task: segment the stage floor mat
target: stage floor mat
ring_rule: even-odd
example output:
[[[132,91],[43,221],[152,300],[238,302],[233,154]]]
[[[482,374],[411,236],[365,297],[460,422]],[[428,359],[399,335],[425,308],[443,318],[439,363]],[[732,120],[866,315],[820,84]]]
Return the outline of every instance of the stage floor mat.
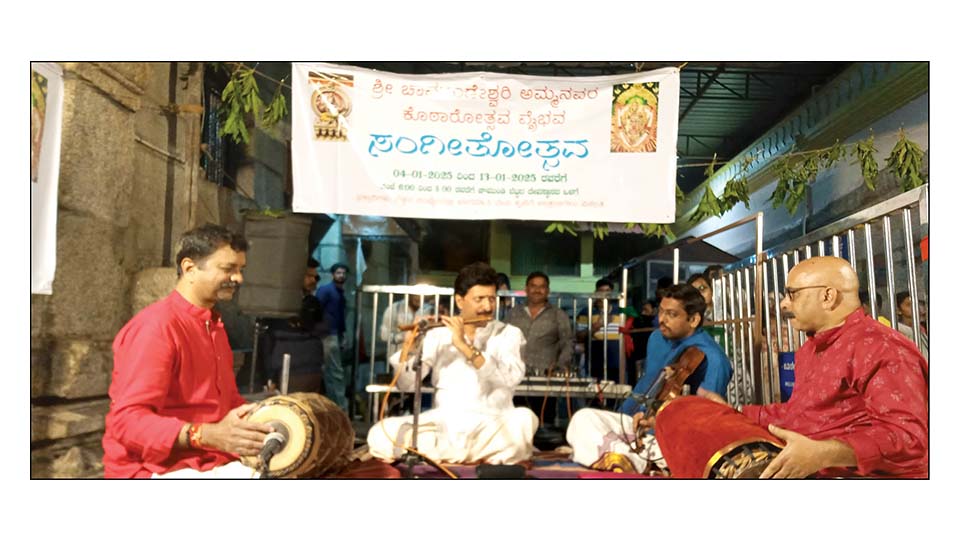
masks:
[[[652,477],[629,473],[602,472],[590,469],[571,461],[569,449],[562,449],[535,452],[531,460],[520,463],[526,470],[525,479],[651,479]],[[334,478],[343,479],[401,479],[405,478],[403,465],[395,466],[368,456],[364,460],[356,459]],[[414,466],[413,474],[416,479],[452,479],[447,475],[428,464],[422,463]],[[454,464],[440,463],[461,479],[477,479],[477,464]]]

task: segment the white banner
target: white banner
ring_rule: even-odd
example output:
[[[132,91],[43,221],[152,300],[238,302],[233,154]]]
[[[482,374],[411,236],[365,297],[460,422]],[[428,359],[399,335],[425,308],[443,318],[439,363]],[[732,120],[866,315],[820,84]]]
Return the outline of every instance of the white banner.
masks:
[[[675,215],[676,150],[679,100],[679,70],[674,68],[610,77],[535,77],[481,72],[422,76],[403,75],[329,64],[292,64],[292,132],[293,208],[295,212],[350,214],[455,219],[500,219],[672,223]]]
[[[31,161],[30,172],[31,194],[31,294],[52,294],[52,286],[56,265],[56,238],[58,182],[60,154],[63,98],[63,70],[55,63],[31,63]]]

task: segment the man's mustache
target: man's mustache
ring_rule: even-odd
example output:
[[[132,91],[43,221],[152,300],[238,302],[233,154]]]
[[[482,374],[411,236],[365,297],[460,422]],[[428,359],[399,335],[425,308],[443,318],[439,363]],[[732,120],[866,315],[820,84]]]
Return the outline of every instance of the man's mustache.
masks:
[[[229,282],[224,282],[220,284],[220,289],[239,289],[240,285],[239,283],[231,281],[227,281]]]
[[[782,318],[790,319],[795,318],[795,316],[793,312],[784,310],[782,313]]]

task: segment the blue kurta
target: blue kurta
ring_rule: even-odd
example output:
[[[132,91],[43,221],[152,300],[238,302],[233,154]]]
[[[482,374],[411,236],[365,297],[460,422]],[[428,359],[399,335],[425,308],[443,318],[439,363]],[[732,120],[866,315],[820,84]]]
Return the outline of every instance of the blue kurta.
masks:
[[[705,360],[688,378],[685,384],[689,384],[693,394],[701,387],[726,398],[726,389],[732,375],[732,366],[728,358],[712,337],[699,327],[692,335],[680,340],[667,340],[658,328],[652,333],[647,345],[647,356],[645,360],[644,376],[638,381],[633,390],[634,395],[646,392],[665,366],[674,362],[684,350],[691,346],[697,346],[705,355]],[[631,398],[627,399],[621,407],[620,412],[631,415],[643,410],[643,405]]]

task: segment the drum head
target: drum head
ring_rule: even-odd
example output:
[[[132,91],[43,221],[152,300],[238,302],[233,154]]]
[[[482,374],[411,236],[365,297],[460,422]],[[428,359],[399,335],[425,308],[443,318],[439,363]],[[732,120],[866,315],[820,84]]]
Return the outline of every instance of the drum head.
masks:
[[[269,469],[272,474],[292,466],[304,455],[304,451],[308,449],[308,439],[305,426],[300,415],[304,413],[297,407],[291,407],[277,403],[264,405],[249,416],[248,420],[257,423],[266,423],[277,422],[284,426],[289,434],[289,439],[285,447],[270,460]]]
[[[757,479],[767,466],[779,453],[781,449],[767,441],[756,441],[738,446],[720,456],[711,466],[707,474],[706,478],[731,479]]]
[[[303,471],[298,470],[305,464],[312,463],[316,458],[316,449],[314,443],[313,426],[317,426],[317,421],[312,412],[298,400],[285,396],[275,396],[265,400],[248,416],[247,420],[256,423],[269,423],[274,422],[282,424],[290,435],[286,446],[269,461],[269,476],[290,477],[298,477]],[[254,462],[256,467],[260,469],[259,457],[244,458]]]

